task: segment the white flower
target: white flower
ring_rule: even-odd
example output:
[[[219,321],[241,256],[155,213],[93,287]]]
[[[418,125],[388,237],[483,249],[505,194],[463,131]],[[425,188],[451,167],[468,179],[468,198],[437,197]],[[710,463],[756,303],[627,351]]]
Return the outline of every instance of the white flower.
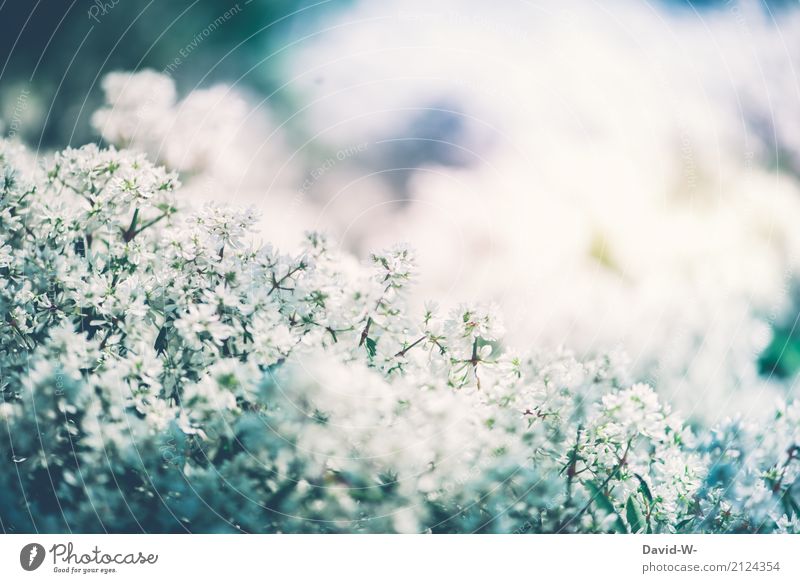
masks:
[[[244,235],[250,231],[258,218],[257,211],[253,208],[241,209],[209,203],[203,207],[202,211],[191,217],[188,222],[198,226],[210,237],[218,249],[222,249],[227,245],[237,249],[242,246]]]
[[[504,331],[496,305],[462,305],[452,311],[446,325],[449,332],[461,337],[480,338],[487,340],[497,340]]]
[[[8,244],[0,246],[0,267],[9,267],[13,264],[13,259],[12,248]]]
[[[665,407],[660,403],[656,394],[650,386],[639,383],[629,389],[603,396],[602,400],[605,416],[626,435],[633,436],[641,435],[652,438],[663,438],[665,429]]]
[[[189,306],[188,311],[175,324],[176,329],[180,332],[188,344],[193,348],[198,349],[202,347],[203,340],[211,340],[218,345],[232,333],[231,327],[222,323],[218,314],[216,306],[208,304],[197,304]]]

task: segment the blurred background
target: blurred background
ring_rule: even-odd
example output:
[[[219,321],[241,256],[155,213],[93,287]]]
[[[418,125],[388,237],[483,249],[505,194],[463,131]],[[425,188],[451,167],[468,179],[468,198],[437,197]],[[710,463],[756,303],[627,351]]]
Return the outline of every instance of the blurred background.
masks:
[[[0,3],[0,113],[4,135],[23,141],[43,155],[55,148],[95,141],[140,149],[182,174],[187,201],[222,199],[261,208],[263,238],[291,249],[305,229],[323,229],[357,256],[400,240],[414,245],[420,262],[419,299],[434,298],[446,307],[464,301],[496,301],[505,313],[510,343],[524,350],[565,346],[582,354],[623,350],[637,376],[651,382],[686,416],[705,421],[743,410],[757,416],[777,395],[793,391],[800,360],[798,275],[800,271],[800,9],[797,2],[752,0],[688,1],[609,0],[601,2],[440,0],[270,0],[212,1],[80,0],[57,2],[6,0]]]

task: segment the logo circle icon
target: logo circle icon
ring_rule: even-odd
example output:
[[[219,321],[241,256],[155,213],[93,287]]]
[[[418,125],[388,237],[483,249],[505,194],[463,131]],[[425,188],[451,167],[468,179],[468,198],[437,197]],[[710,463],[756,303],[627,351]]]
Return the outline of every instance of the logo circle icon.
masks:
[[[44,547],[37,543],[30,543],[23,547],[20,553],[20,563],[23,569],[27,571],[33,571],[40,567],[44,560],[46,553]]]

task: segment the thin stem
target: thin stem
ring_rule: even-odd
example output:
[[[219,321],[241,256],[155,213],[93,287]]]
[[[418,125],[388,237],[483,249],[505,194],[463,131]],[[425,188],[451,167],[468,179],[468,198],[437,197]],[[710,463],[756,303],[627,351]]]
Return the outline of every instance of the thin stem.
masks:
[[[424,335],[418,339],[411,344],[395,354],[395,357],[403,357],[409,351],[414,347],[424,340],[428,336]]]
[[[272,285],[270,289],[267,294],[268,296],[272,294],[276,289],[282,289],[281,284],[295,273],[305,268],[305,264],[301,262],[298,266],[294,267],[278,280],[276,280],[273,272],[272,277]]]
[[[123,239],[126,243],[131,241],[135,237],[136,233],[136,225],[138,220],[139,214],[139,208],[137,207],[134,212],[130,225],[127,230],[123,231]]]
[[[578,474],[577,469],[578,453],[578,449],[580,442],[580,438],[583,426],[579,424],[577,430],[575,446],[570,453],[570,458],[567,470],[567,483],[566,487],[567,499],[567,505],[572,501],[572,486],[574,477]]]
[[[156,224],[168,216],[167,214],[163,214],[145,223],[136,231],[136,235],[137,235],[146,229]]]
[[[630,438],[627,443],[626,447],[621,458],[619,459],[618,463],[600,485],[597,489],[602,492],[607,487],[610,482],[619,472],[626,463],[628,454],[633,440],[633,438]],[[591,498],[581,510],[573,517],[573,521],[581,517],[591,506],[595,498]]]
[[[371,317],[368,317],[367,323],[360,336],[360,340],[358,346],[362,346],[367,339],[372,322],[373,321]]]

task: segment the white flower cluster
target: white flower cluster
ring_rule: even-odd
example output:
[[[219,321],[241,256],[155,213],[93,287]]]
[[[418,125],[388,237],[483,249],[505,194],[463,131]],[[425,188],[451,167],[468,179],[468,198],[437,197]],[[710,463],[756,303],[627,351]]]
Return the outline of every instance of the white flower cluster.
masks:
[[[167,74],[145,69],[136,73],[116,72],[105,75],[102,85],[106,100],[105,105],[92,115],[92,125],[108,143],[142,152],[173,170],[179,171],[188,176],[201,174],[241,187],[245,174],[251,180],[267,180],[260,168],[275,167],[284,156],[282,135],[263,108],[252,104],[244,94],[233,87],[222,85],[193,90],[180,100],[173,79]]]
[[[769,432],[742,430],[735,424],[695,435],[660,402],[650,386],[630,382],[623,357],[612,355],[582,362],[565,352],[546,355],[519,354],[506,346],[495,308],[467,304],[442,315],[432,303],[417,318],[406,302],[415,267],[412,253],[402,245],[372,255],[367,266],[334,249],[321,234],[309,234],[299,255],[287,255],[253,242],[249,234],[257,218],[251,211],[211,205],[199,210],[179,209],[174,199],[177,179],[137,154],[88,146],[59,153],[46,168],[38,169],[20,147],[0,142],[0,312],[4,314],[0,335],[0,517],[5,530],[70,532],[605,532],[798,531],[800,408],[785,403]]]
[[[335,26],[287,54],[289,84],[306,105],[292,120],[310,139],[298,148],[288,148],[262,108],[252,107],[236,87],[200,88],[179,97],[170,77],[150,71],[110,74],[104,81],[106,104],[92,119],[106,142],[137,149],[181,173],[191,200],[210,200],[221,191],[263,209],[261,227],[284,250],[312,223],[340,234],[350,249],[365,253],[402,237],[418,247],[423,295],[440,298],[446,309],[468,298],[499,302],[505,318],[517,323],[508,337],[521,344],[534,337],[541,346],[569,345],[581,357],[593,357],[614,346],[629,352],[634,374],[651,382],[671,405],[692,420],[712,424],[737,411],[769,415],[760,404],[793,389],[762,357],[783,344],[776,330],[794,321],[794,282],[800,274],[800,191],[796,179],[800,150],[790,122],[799,112],[795,91],[784,72],[797,69],[796,58],[778,38],[800,37],[797,11],[776,12],[774,22],[752,2],[733,2],[698,13],[649,7],[633,0],[620,0],[611,12],[606,7],[541,0],[546,12],[521,10],[514,2],[500,8],[475,0],[356,2],[337,18],[358,26]],[[399,191],[380,181],[382,167],[403,167],[410,175]],[[411,155],[387,144],[413,144]],[[620,25],[634,36],[621,43]],[[365,56],[364,46],[382,47]],[[351,157],[365,143],[368,152]],[[443,44],[453,50],[429,50]]]
[[[105,76],[102,83],[106,103],[92,115],[92,125],[104,141],[117,147],[146,154],[149,158],[171,170],[180,172],[186,197],[198,202],[215,202],[221,190],[241,201],[247,201],[267,211],[261,219],[261,229],[271,232],[271,239],[287,245],[296,243],[306,226],[314,221],[303,208],[302,201],[290,202],[296,195],[297,171],[282,131],[274,122],[263,101],[259,104],[235,87],[223,85],[195,89],[179,98],[174,80],[167,74],[146,69],[136,72],[114,72]]]
[[[111,73],[103,79],[103,87],[109,106],[95,112],[92,119],[93,125],[109,142],[135,148],[163,161],[168,167],[187,172],[196,172],[216,163],[221,151],[220,144],[230,146],[248,113],[244,101],[228,88],[221,86],[195,91],[178,103],[174,83],[169,76],[148,70],[137,73]]]

